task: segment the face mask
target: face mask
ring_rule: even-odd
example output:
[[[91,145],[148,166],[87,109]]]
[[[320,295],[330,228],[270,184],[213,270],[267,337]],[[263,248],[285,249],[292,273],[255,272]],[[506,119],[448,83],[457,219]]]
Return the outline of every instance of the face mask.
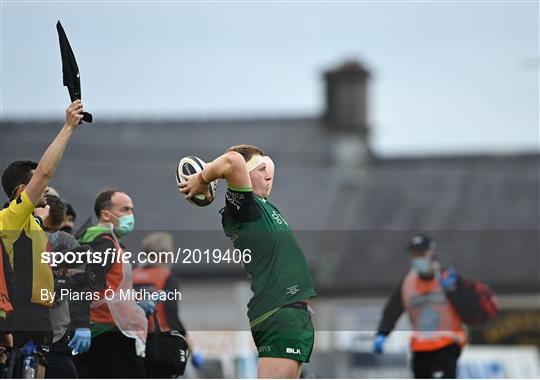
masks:
[[[431,266],[431,260],[428,258],[415,258],[411,260],[411,268],[417,272],[417,273],[425,275],[430,274],[432,269]]]
[[[135,224],[135,219],[133,214],[129,214],[131,215],[125,215],[118,218],[119,224],[113,228],[118,237],[122,236],[129,233],[133,231]]]
[[[69,226],[64,226],[60,228],[60,230],[70,234],[74,233],[73,232],[73,228]]]

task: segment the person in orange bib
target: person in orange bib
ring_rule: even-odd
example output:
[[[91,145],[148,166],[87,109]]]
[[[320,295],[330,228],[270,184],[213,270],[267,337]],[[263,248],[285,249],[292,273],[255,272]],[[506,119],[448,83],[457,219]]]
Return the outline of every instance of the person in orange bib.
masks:
[[[456,378],[457,361],[463,347],[466,343],[466,336],[462,322],[447,296],[447,292],[453,291],[458,280],[458,276],[454,269],[441,269],[435,255],[435,241],[426,236],[416,236],[411,239],[408,249],[411,255],[411,268],[386,304],[374,341],[374,353],[382,353],[385,341],[403,312],[407,311],[412,331],[411,346],[412,354],[412,368],[415,378]]]
[[[148,331],[149,335],[160,332],[169,332],[173,331],[181,335],[184,341],[174,350],[185,360],[190,357],[193,365],[198,368],[204,360],[202,353],[193,350],[193,343],[179,317],[178,300],[173,297],[167,297],[167,300],[155,304],[155,313],[148,316],[149,326]],[[164,262],[158,262],[154,264],[142,263],[133,272],[133,287],[138,290],[145,289],[149,292],[157,292],[172,295],[178,290],[178,278],[170,268],[172,263]],[[142,240],[142,252],[174,252],[173,237],[170,233],[159,231],[148,233]],[[150,378],[168,378],[183,375],[183,369],[178,373],[163,365],[157,365],[152,355],[146,354],[146,375]],[[148,345],[146,350],[154,348]]]
[[[145,378],[144,358],[147,329],[146,310],[132,297],[128,297],[132,290],[132,266],[129,258],[131,254],[119,240],[133,231],[135,225],[134,204],[130,196],[126,193],[116,189],[108,189],[101,192],[96,198],[94,209],[98,221],[97,225],[89,227],[79,239],[79,243],[90,245],[94,254],[100,251],[104,264],[105,278],[100,293],[92,296],[92,301],[71,302],[70,311],[77,315],[89,315],[91,335],[90,350],[77,356],[77,365],[80,378]],[[104,255],[113,252],[112,256]]]
[[[178,279],[174,273],[169,269],[170,263],[163,263],[159,262],[155,264],[150,264],[144,263],[133,270],[133,284],[136,289],[146,288],[153,292],[158,291],[174,292],[178,286]],[[161,332],[162,331],[178,330],[181,334],[185,334],[186,330],[178,317],[178,302],[175,300],[168,300],[157,304],[155,314],[149,318],[151,325],[151,330],[154,331],[153,320],[157,318]],[[168,252],[173,251],[173,238],[169,233],[157,231],[147,234],[142,241],[142,251],[147,253],[150,252]]]

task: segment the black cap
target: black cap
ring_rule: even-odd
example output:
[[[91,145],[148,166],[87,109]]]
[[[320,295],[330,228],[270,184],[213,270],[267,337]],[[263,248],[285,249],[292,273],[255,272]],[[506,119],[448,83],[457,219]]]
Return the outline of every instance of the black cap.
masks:
[[[436,244],[434,240],[424,235],[417,235],[412,237],[408,246],[408,251],[420,251],[435,250]]]
[[[70,203],[66,202],[64,202],[66,206],[66,215],[70,215],[71,216],[75,219],[76,219],[76,215],[75,211],[73,207]]]

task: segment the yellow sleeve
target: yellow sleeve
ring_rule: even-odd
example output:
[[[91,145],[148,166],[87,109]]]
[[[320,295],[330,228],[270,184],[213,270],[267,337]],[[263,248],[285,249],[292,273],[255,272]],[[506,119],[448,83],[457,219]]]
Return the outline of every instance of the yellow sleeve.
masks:
[[[35,207],[24,190],[21,195],[10,203],[8,207],[0,211],[0,232],[2,235],[9,234],[9,232],[18,232],[23,229],[23,228],[28,221]]]

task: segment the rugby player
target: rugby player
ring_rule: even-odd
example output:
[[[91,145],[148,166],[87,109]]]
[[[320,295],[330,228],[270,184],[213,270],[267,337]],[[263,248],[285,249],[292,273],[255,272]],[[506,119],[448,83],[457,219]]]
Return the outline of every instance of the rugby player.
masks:
[[[188,199],[197,194],[204,193],[209,197],[208,184],[216,179],[226,179],[228,188],[225,197],[225,207],[220,210],[223,228],[226,234],[232,241],[235,248],[244,251],[249,248],[251,256],[251,262],[244,262],[245,269],[250,279],[253,296],[248,305],[248,316],[253,337],[258,350],[259,361],[258,374],[259,378],[299,378],[303,362],[309,362],[314,342],[314,331],[311,319],[310,309],[306,301],[315,297],[310,269],[302,251],[297,242],[291,229],[278,209],[267,200],[271,190],[273,177],[273,164],[260,148],[249,145],[239,145],[230,148],[222,155],[207,165],[203,171],[190,176],[185,176],[186,182],[179,185],[180,189]]]

